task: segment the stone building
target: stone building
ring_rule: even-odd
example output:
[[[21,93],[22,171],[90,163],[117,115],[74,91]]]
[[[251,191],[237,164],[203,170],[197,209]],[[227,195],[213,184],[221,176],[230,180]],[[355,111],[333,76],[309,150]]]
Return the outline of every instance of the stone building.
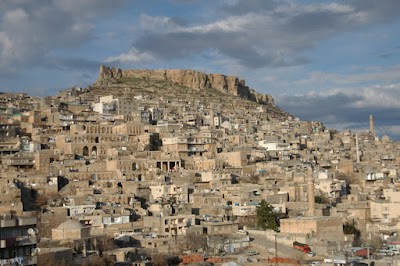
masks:
[[[88,237],[90,236],[90,227],[84,226],[78,221],[73,219],[70,219],[60,224],[57,228],[53,228],[51,231],[53,240],[76,240]]]
[[[344,240],[343,226],[343,222],[340,218],[332,217],[325,217],[323,216],[317,217],[302,217],[283,219],[280,222],[280,229],[281,233],[285,234],[298,235],[306,235],[310,238],[312,237],[314,238],[327,240],[332,241],[340,241]]]

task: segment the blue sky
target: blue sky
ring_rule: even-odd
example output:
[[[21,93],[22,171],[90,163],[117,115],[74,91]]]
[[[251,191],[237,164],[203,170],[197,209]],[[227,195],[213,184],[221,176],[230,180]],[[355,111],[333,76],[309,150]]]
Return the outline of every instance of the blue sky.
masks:
[[[0,91],[21,92],[37,95],[54,95],[60,90],[73,86],[87,86],[96,80],[100,64],[122,68],[171,69],[194,69],[209,73],[217,72],[246,79],[247,85],[259,91],[273,95],[277,105],[304,120],[319,120],[329,127],[360,131],[368,129],[368,116],[373,113],[378,133],[400,139],[400,12],[400,0],[349,0],[323,1],[301,0],[152,0],[145,1],[131,0],[1,0],[0,5]]]

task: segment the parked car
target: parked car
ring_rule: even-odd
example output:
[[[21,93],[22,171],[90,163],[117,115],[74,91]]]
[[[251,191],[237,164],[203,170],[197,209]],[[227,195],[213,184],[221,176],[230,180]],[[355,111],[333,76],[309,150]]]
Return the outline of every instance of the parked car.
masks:
[[[381,256],[394,256],[394,252],[388,249],[381,249],[377,251],[376,255]]]
[[[248,232],[245,230],[243,230],[241,229],[236,232],[239,234],[248,235]]]
[[[255,250],[247,250],[246,253],[248,256],[252,256],[257,255],[260,253]]]

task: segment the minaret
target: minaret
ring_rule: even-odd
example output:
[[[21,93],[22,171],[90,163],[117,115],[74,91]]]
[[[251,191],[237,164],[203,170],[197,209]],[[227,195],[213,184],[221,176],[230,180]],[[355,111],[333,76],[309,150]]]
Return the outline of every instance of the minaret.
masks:
[[[307,181],[307,185],[308,203],[308,215],[306,216],[314,216],[315,212],[315,202],[314,183],[314,169],[312,166],[312,173],[308,175]]]
[[[359,146],[358,133],[356,133],[356,154],[357,164],[360,164],[360,157]]]
[[[369,121],[370,133],[372,133],[374,136],[374,126],[373,115],[370,115],[369,117]]]
[[[213,128],[214,128],[214,114],[213,105],[211,102],[210,107],[210,113],[209,111],[210,119],[210,127]]]

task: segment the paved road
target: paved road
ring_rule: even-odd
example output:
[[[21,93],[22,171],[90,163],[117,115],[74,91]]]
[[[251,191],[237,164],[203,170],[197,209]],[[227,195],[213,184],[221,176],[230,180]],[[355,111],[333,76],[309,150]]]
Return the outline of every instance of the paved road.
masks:
[[[272,241],[266,238],[265,236],[257,234],[250,233],[249,235],[252,240],[251,244],[260,247],[269,252],[271,256],[275,256],[275,241]],[[277,243],[277,253],[278,257],[281,257],[297,259],[304,259],[308,257],[305,253],[295,249],[293,247],[284,245]]]

